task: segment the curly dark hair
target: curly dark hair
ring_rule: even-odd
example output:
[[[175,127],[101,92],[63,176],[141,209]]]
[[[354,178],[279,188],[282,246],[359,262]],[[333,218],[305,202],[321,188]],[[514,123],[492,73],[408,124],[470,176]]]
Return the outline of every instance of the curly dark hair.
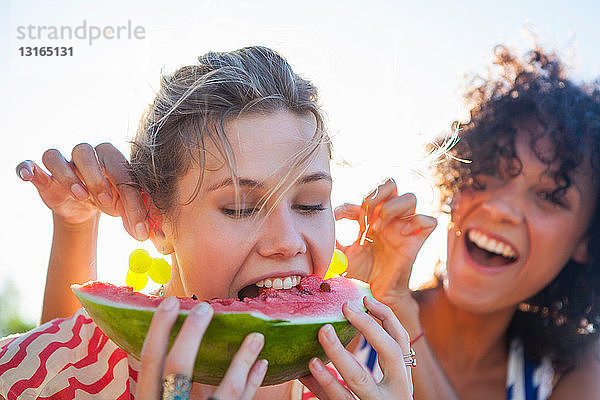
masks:
[[[470,113],[470,121],[460,124],[459,142],[451,150],[448,157],[434,168],[444,210],[449,210],[454,194],[467,187],[482,191],[486,186],[477,178],[485,176],[518,176],[523,166],[515,150],[515,121],[535,120],[544,128],[544,132],[531,138],[530,146],[537,158],[548,166],[547,172],[558,186],[552,195],[559,196],[572,184],[573,171],[589,159],[592,165],[594,179],[598,182],[600,159],[600,82],[578,85],[566,78],[565,69],[555,53],[546,53],[537,46],[522,58],[516,57],[506,46],[497,46],[494,52],[500,73],[486,78],[474,77],[467,91],[466,99],[473,107]],[[537,294],[520,305],[507,332],[507,339],[520,338],[533,362],[549,355],[557,367],[567,369],[583,355],[588,345],[598,340],[600,325],[600,200],[598,203],[587,233],[589,238],[589,258],[585,265],[570,261],[553,281]],[[553,153],[550,157],[539,150],[535,142],[542,137],[550,138],[555,145]],[[471,163],[462,162],[458,159],[468,159]]]

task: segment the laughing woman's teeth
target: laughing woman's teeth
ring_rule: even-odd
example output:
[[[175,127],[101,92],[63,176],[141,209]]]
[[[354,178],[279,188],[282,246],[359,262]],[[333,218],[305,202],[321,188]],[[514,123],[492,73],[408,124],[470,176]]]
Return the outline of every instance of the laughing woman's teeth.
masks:
[[[260,280],[262,281],[255,282],[257,283],[255,284],[257,287],[261,287],[265,286],[265,284],[264,280]]]
[[[272,286],[272,280],[268,279],[265,279],[264,282],[264,286],[267,288],[271,288]]]
[[[468,234],[468,238],[478,247],[487,251],[493,253],[509,258],[516,258],[516,251],[507,243],[500,242],[496,240],[489,237],[482,232],[475,230],[470,230]]]

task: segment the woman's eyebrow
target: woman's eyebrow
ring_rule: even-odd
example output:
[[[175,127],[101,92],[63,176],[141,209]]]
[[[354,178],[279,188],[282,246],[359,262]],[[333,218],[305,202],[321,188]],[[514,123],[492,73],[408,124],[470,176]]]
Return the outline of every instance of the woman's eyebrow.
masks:
[[[298,179],[297,184],[304,184],[316,181],[322,180],[326,180],[332,183],[332,179],[331,175],[325,172],[321,171],[302,176]],[[262,183],[253,179],[240,177],[242,178],[238,178],[238,182],[239,186],[243,186],[252,189],[261,189],[266,186]],[[211,185],[207,189],[207,191],[214,191],[224,187],[230,186],[234,184],[233,178],[229,177],[222,180]]]
[[[299,184],[304,184],[320,180],[326,180],[332,183],[332,179],[331,175],[325,172],[321,171],[318,172],[314,173],[313,173],[300,177],[297,182]]]
[[[263,184],[255,180],[246,178],[238,178],[237,181],[239,186],[243,186],[248,187],[252,189],[259,188],[263,188],[264,186]],[[234,185],[234,180],[230,177],[229,177],[222,180],[211,185],[207,189],[207,191],[214,191],[224,187]]]

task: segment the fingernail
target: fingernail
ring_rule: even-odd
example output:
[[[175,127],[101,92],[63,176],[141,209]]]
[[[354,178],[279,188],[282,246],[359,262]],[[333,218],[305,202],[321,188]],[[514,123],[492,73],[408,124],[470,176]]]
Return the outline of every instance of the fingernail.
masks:
[[[144,240],[148,237],[148,231],[145,224],[146,223],[140,222],[135,225],[135,230],[137,237],[137,239],[141,241]]]
[[[21,179],[25,181],[28,180],[32,178],[32,173],[26,168],[21,168],[19,171],[19,175]]]
[[[86,191],[81,185],[76,183],[72,185],[70,189],[75,198],[79,200],[83,200],[87,199],[88,195]]]
[[[335,340],[335,332],[332,326],[328,324],[322,327],[325,338],[328,342],[334,342]]]
[[[174,309],[174,308],[178,302],[177,298],[172,296],[170,296],[163,300],[160,304],[158,308],[164,310],[170,310]]]
[[[310,361],[310,362],[315,370],[318,372],[323,372],[324,370],[324,368],[322,362],[316,357]]]
[[[197,305],[198,306],[193,307],[192,311],[195,315],[200,316],[201,316],[205,314],[209,311],[209,305],[205,302],[203,302]]]
[[[250,343],[249,343],[252,350],[256,352],[260,351],[264,343],[264,336],[260,333],[255,332],[250,334]]]
[[[261,375],[265,374],[268,367],[268,360],[264,359],[260,359],[262,360],[258,360],[257,373]]]
[[[112,205],[112,196],[111,196],[107,193],[102,193],[98,195],[98,199],[101,204],[107,207]]]

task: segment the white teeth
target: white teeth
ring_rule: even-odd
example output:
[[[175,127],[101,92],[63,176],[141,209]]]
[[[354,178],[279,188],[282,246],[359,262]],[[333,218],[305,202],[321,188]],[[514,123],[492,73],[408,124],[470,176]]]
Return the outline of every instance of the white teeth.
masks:
[[[296,275],[289,276],[282,278],[267,278],[259,281],[254,284],[258,287],[261,287],[279,289],[289,289],[299,284],[301,277]]]
[[[479,247],[487,251],[497,254],[502,255],[508,258],[516,258],[516,251],[508,243],[500,242],[496,240],[491,238],[482,232],[471,229],[468,234],[469,239]]]
[[[515,255],[512,250],[509,246],[506,246],[503,251],[503,256],[510,258],[514,258],[515,256]]]

